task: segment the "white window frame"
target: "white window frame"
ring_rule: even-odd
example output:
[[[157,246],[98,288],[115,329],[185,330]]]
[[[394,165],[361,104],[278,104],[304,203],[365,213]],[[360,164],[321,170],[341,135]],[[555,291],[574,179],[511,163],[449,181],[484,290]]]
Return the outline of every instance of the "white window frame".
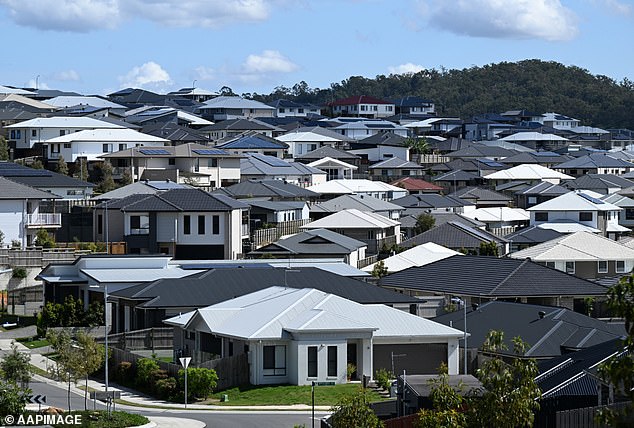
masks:
[[[615,263],[615,272],[618,273],[625,273],[626,271],[626,265],[625,260],[616,260]],[[622,268],[619,268],[619,263],[622,263]]]
[[[608,261],[606,260],[601,260],[597,261],[597,272],[600,273],[607,273],[608,271]]]

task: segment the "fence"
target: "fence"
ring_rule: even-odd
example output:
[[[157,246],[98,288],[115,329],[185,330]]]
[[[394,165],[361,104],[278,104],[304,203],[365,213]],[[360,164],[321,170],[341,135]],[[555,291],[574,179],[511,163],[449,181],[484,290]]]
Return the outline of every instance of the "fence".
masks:
[[[108,348],[112,350],[111,351],[112,364],[116,367],[123,362],[129,362],[135,365],[138,360],[144,358],[148,358],[141,355],[130,352],[130,351],[112,347],[114,348]],[[160,369],[167,371],[168,376],[177,377],[178,371],[182,368],[180,365],[166,362],[161,360],[155,359],[156,363],[159,365]]]
[[[300,227],[309,223],[311,219],[304,219],[300,220],[296,220],[278,223],[274,228],[262,229],[255,230],[252,234],[252,240],[253,244],[252,249],[256,249],[268,244],[277,240],[282,236],[298,233]]]
[[[376,255],[373,255],[357,261],[357,269],[361,269],[378,261],[378,254],[374,254]]]
[[[113,334],[108,336],[109,344],[114,347],[124,350],[148,350],[169,349],[173,348],[173,327],[155,327],[145,329]]]
[[[619,403],[608,406],[604,406],[590,407],[560,411],[556,413],[556,428],[603,428],[606,426],[596,422],[595,418],[600,409],[604,409],[608,407],[614,410],[621,410],[632,403],[627,402],[623,403]],[[630,419],[627,420],[631,423],[634,422]],[[623,425],[626,426],[634,426],[632,425]]]
[[[84,250],[79,250],[72,248],[55,248],[45,249],[38,247],[23,249],[16,249],[4,248],[0,249],[0,265],[8,265],[16,267],[44,267],[50,263],[61,262],[72,262],[81,255],[90,253],[90,251]]]

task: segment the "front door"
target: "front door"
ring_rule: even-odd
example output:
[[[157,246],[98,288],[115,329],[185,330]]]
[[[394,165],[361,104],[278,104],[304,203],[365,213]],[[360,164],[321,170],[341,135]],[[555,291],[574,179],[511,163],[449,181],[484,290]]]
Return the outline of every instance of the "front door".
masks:
[[[357,364],[357,344],[355,343],[348,343],[347,346],[347,363],[348,365],[353,364],[355,367],[355,369],[350,377],[351,380],[356,380],[357,378],[357,371],[356,369],[358,365]]]

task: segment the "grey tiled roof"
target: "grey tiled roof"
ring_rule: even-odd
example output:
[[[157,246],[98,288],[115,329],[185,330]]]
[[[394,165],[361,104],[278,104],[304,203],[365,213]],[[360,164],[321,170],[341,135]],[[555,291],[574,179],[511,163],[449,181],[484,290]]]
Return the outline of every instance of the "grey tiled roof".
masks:
[[[30,187],[2,177],[0,177],[0,199],[14,200],[15,199],[21,200],[26,199],[59,199],[60,197],[47,192]]]
[[[56,173],[45,169],[34,169],[11,162],[0,161],[0,177],[4,177],[28,186],[49,188],[58,187],[94,187],[94,184],[80,180],[61,174]]]
[[[218,189],[212,193],[217,194],[222,193],[235,198],[252,198],[257,197],[280,198],[317,198],[319,194],[293,184],[285,182],[281,180],[250,180],[239,183]]]
[[[309,160],[307,159],[314,160],[312,159],[319,160],[328,157],[341,160],[346,160],[359,159],[360,157],[354,154],[346,152],[347,151],[338,150],[328,145],[325,145],[315,150],[302,155],[296,157],[296,159]]]
[[[454,222],[447,222],[402,242],[401,246],[406,247],[410,247],[428,242],[432,242],[449,248],[456,249],[464,248],[468,249],[479,248],[481,243],[487,243],[493,241],[499,244],[506,243],[507,241],[490,233],[459,221]]]
[[[517,244],[539,244],[559,237],[563,234],[551,229],[544,229],[536,226],[532,226],[520,230],[505,236],[507,240]]]
[[[485,201],[492,201],[504,203],[508,202],[512,199],[505,195],[485,188],[475,187],[466,187],[450,194],[447,196],[457,197],[463,199],[474,199],[478,201],[482,200]]]
[[[324,255],[341,256],[346,255],[362,247],[368,246],[363,242],[337,233],[326,229],[314,229],[307,231],[301,232],[287,238],[278,240],[274,243],[265,246],[251,253],[253,254],[276,253],[302,255]]]
[[[198,189],[173,189],[160,194],[144,195],[132,195],[123,199],[108,202],[108,209],[120,209],[131,212],[142,212],[189,211],[230,211],[234,209],[246,209],[250,206],[222,194],[211,194],[205,191]],[[99,207],[106,206],[103,202]]]
[[[414,267],[382,277],[380,283],[385,286],[410,289],[427,292],[451,295],[493,298],[543,296],[604,296],[608,289],[589,281],[527,260],[466,255],[464,256],[454,256],[420,267]]]

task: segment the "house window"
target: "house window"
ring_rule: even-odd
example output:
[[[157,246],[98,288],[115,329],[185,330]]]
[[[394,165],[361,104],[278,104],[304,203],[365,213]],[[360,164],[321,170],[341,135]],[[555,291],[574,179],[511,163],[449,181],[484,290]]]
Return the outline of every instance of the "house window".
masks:
[[[149,219],[147,215],[130,215],[130,234],[135,235],[144,235],[149,233]]]
[[[328,346],[327,351],[327,376],[332,377],[337,377],[337,346]]]
[[[98,214],[97,217],[97,232],[99,235],[103,234],[103,214]]]
[[[216,158],[209,158],[208,161],[208,167],[212,167],[214,168],[218,166],[218,159]]]
[[[615,262],[616,266],[616,273],[624,273],[625,271],[625,261],[621,260],[618,260]]]
[[[318,377],[318,363],[317,354],[318,350],[317,346],[308,346],[308,377]]]
[[[263,376],[286,376],[286,346],[263,346]]]
[[[593,220],[593,216],[592,212],[579,212],[579,221],[591,221]]]
[[[64,143],[63,146],[66,149],[70,149],[71,147],[71,143]]]
[[[221,234],[220,233],[220,216],[216,215],[212,216],[212,234],[217,235]]]
[[[59,136],[64,136],[66,133],[66,131],[64,130],[60,130],[59,132]]]
[[[110,149],[110,144],[103,144],[102,146],[102,150],[104,153],[112,151]]]
[[[573,261],[566,261],[565,264],[565,272],[570,274],[574,274],[575,272],[575,262]]]
[[[125,144],[119,144],[118,146],[118,150],[121,151],[122,151],[127,149],[127,145]]]
[[[205,233],[205,216],[203,215],[199,215],[198,218],[198,234],[200,235],[204,235]]]
[[[371,240],[376,239],[376,231],[374,230],[368,230],[367,233],[367,239]]]
[[[605,260],[601,260],[597,262],[598,264],[598,273],[607,273],[608,271],[608,262]]]
[[[168,165],[173,166],[175,166],[175,158],[169,158],[168,161]]]
[[[537,202],[537,197],[533,196],[529,196],[528,199],[528,204],[531,205],[535,205]]]
[[[543,222],[548,221],[548,212],[536,212],[535,215],[535,221]]]
[[[556,267],[556,266],[555,262],[546,262],[545,265],[546,266],[550,268],[555,269]]]
[[[187,215],[184,216],[183,227],[183,232],[185,235],[189,235],[191,232],[191,216]]]
[[[136,215],[134,215],[130,217],[130,225],[131,229],[140,229],[141,227],[141,220],[140,216]]]
[[[31,133],[32,137],[36,137],[37,135],[37,130],[33,129]]]
[[[365,105],[361,105],[360,109],[361,111],[365,111],[367,110],[367,106]]]
[[[285,113],[285,109],[283,108],[279,108],[279,113]]]
[[[302,114],[304,113],[304,109],[302,108],[298,108],[298,114]]]

